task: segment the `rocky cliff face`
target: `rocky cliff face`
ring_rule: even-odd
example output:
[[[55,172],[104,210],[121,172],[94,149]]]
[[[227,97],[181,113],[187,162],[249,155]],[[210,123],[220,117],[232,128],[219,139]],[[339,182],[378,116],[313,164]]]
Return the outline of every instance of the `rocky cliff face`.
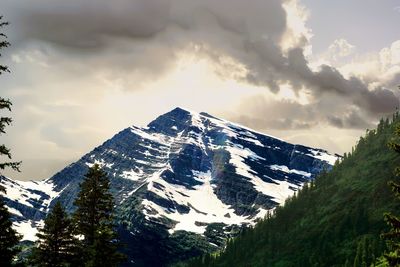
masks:
[[[79,185],[88,167],[95,163],[100,164],[109,175],[116,204],[117,218],[121,235],[127,245],[125,249],[129,255],[129,264],[139,266],[144,265],[161,266],[172,259],[184,258],[221,246],[225,237],[235,234],[243,224],[252,224],[269,210],[282,203],[300,187],[324,169],[329,170],[336,158],[323,150],[290,144],[278,139],[214,117],[205,113],[197,113],[177,108],[153,120],[146,128],[131,127],[124,130],[52,177],[42,182],[17,182],[3,177],[1,182],[8,190],[7,198],[10,209],[15,215],[15,224],[22,231],[31,228],[31,233],[44,217],[48,209],[59,199],[71,213],[74,209],[73,202],[79,190]]]

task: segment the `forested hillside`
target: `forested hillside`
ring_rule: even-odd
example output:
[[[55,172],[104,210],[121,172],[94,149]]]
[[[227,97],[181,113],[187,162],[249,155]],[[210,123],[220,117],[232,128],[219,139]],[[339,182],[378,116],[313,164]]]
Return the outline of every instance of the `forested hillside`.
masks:
[[[388,185],[388,181],[397,179],[394,174],[394,169],[400,165],[400,157],[388,147],[388,142],[394,139],[395,126],[400,122],[399,115],[395,114],[392,119],[381,120],[376,130],[367,131],[365,136],[361,138],[351,153],[345,154],[341,161],[336,163],[332,171],[322,174],[293,197],[287,200],[284,206],[276,209],[274,214],[258,223],[254,228],[246,230],[238,237],[228,241],[226,249],[219,254],[207,255],[191,261],[187,266],[274,266],[278,267],[301,266],[368,266],[385,251],[385,242],[380,238],[380,234],[388,229],[383,219],[383,213],[389,211],[395,214],[400,214],[400,205]]]

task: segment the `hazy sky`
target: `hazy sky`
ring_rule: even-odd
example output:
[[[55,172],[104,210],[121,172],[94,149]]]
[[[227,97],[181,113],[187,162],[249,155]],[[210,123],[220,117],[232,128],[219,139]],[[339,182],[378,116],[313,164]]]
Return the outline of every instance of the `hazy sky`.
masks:
[[[333,153],[349,151],[359,137],[381,117],[392,113],[399,104],[399,93],[396,87],[400,82],[400,15],[400,3],[396,0],[341,0],[331,1],[309,0],[88,0],[18,0],[0,0],[1,12],[11,24],[6,31],[12,46],[2,52],[1,63],[9,65],[13,73],[0,76],[0,95],[13,101],[13,125],[0,139],[12,149],[14,159],[23,161],[22,173],[5,172],[8,176],[20,179],[34,179],[47,178],[123,129],[133,124],[144,126],[159,115],[179,106],[225,118],[289,141],[326,149]]]

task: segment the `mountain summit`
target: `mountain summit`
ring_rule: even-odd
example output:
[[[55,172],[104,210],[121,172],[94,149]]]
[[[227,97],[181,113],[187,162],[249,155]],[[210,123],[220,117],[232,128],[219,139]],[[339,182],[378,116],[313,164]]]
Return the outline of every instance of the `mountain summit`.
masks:
[[[23,234],[25,239],[33,240],[35,227],[40,224],[49,208],[59,199],[70,213],[74,210],[73,202],[87,168],[97,163],[108,173],[116,203],[117,216],[120,232],[127,243],[131,263],[142,264],[160,264],[169,260],[164,258],[158,262],[150,262],[146,259],[137,259],[146,256],[146,250],[138,254],[134,242],[141,242],[141,251],[145,243],[150,247],[159,244],[160,256],[170,257],[181,250],[192,256],[209,246],[214,247],[222,246],[224,238],[233,234],[244,224],[253,224],[258,218],[262,218],[268,211],[281,204],[306,182],[311,180],[324,169],[330,169],[338,156],[329,154],[324,150],[291,144],[276,138],[212,116],[206,113],[196,113],[180,108],[175,109],[157,118],[144,128],[133,126],[123,130],[75,162],[48,179],[40,182],[19,182],[3,177],[0,183],[7,188],[7,201],[10,211],[14,214],[15,226]],[[189,250],[174,248],[174,239],[179,237],[180,243],[188,244]],[[190,247],[195,239],[197,247]],[[185,257],[185,253],[180,253],[181,257]]]

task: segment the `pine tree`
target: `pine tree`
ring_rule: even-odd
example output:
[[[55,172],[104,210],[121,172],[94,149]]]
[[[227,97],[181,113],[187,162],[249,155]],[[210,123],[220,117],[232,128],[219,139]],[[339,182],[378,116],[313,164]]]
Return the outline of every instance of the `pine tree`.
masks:
[[[17,233],[12,227],[12,223],[10,219],[10,214],[6,207],[4,202],[3,197],[0,196],[0,266],[4,267],[11,266],[14,258],[20,250],[17,246],[21,238]],[[4,188],[0,186],[0,193],[5,193]]]
[[[0,185],[0,266],[11,266],[13,261],[19,250],[17,246],[21,238],[17,233],[12,227],[12,223],[10,219],[10,214],[8,211],[4,201],[2,195],[6,193],[5,188]],[[8,117],[0,117],[0,134],[5,134],[5,127],[12,123],[12,119]],[[0,170],[4,170],[6,168],[11,168],[18,171],[18,168],[20,164],[19,162],[2,162],[0,165]],[[11,110],[11,102],[0,97],[0,110],[5,109]],[[0,145],[0,156],[5,156],[11,159],[10,150],[4,145]],[[0,38],[4,40],[0,40],[0,50],[10,45],[8,41],[3,39],[7,37],[2,33],[0,33]],[[0,75],[4,72],[9,72],[8,67],[0,64]],[[0,29],[9,24],[8,22],[4,22],[2,16],[0,16]]]
[[[105,172],[95,163],[88,171],[83,182],[80,186],[80,191],[77,198],[74,203],[77,209],[73,216],[76,223],[77,233],[83,236],[83,246],[85,262],[85,266],[117,266],[122,259],[122,254],[117,252],[118,243],[114,229],[113,216],[113,197],[109,191],[110,187],[110,182]]]
[[[11,168],[15,170],[19,171],[19,168],[20,162],[2,162],[4,163],[0,163],[0,170],[4,170],[6,168]],[[5,132],[5,127],[11,124],[13,120],[9,117],[1,117],[0,120],[0,134],[4,134]],[[5,109],[11,110],[12,103],[10,101],[0,97],[0,110]],[[3,40],[0,40],[0,50],[9,46],[11,44],[6,40],[6,36],[5,34],[0,32],[0,38]],[[0,156],[5,156],[11,159],[11,155],[10,150],[4,145],[0,145]],[[0,64],[0,75],[5,72],[9,72],[9,68],[7,66],[3,65]],[[4,22],[2,16],[0,16],[0,29],[9,24],[8,22]]]
[[[389,232],[382,234],[383,237],[388,240],[388,245],[390,249],[390,252],[386,253],[384,256],[390,266],[400,266],[400,219],[399,217],[389,213],[386,213],[384,216],[386,222],[391,228]],[[397,196],[400,197],[400,185],[394,182],[390,182],[390,185]]]
[[[76,257],[78,247],[77,246],[78,240],[72,235],[71,220],[60,203],[61,202],[57,202],[50,213],[47,216],[44,222],[44,227],[38,231],[37,237],[39,238],[32,253],[31,260],[31,264],[34,266],[59,267],[70,266],[74,266],[73,263]]]
[[[362,250],[362,246],[361,242],[359,242],[357,248],[357,252],[355,258],[354,257],[353,267],[360,267],[361,265],[361,258]]]
[[[119,244],[115,241],[117,237],[116,233],[108,226],[100,226],[95,235],[94,242],[92,246],[88,249],[89,255],[89,259],[85,266],[90,267],[102,267],[117,266],[120,261],[124,258],[122,254],[116,252]]]
[[[400,266],[400,219],[399,217],[389,213],[385,213],[384,216],[386,222],[391,228],[389,232],[382,234],[383,237],[388,240],[388,245],[391,250],[387,253],[383,255],[390,267],[391,266]],[[391,186],[392,190],[399,199],[400,197],[400,185],[396,182],[392,181],[388,183]],[[393,142],[388,145],[396,152],[400,154],[400,144],[396,142]],[[400,138],[400,126],[398,126],[395,133]],[[400,176],[400,168],[398,167],[395,171],[396,176]]]
[[[0,164],[0,170],[3,170],[7,168],[10,168],[14,170],[19,171],[19,167],[21,163],[22,162],[3,162],[1,163]],[[0,134],[4,134],[5,132],[5,127],[11,124],[12,120],[10,117],[1,117],[0,120]],[[10,112],[12,103],[8,100],[6,100],[0,97],[0,110],[3,109],[8,109]],[[11,154],[9,149],[3,144],[1,145],[0,146],[0,156],[5,156],[9,159],[11,159]]]

